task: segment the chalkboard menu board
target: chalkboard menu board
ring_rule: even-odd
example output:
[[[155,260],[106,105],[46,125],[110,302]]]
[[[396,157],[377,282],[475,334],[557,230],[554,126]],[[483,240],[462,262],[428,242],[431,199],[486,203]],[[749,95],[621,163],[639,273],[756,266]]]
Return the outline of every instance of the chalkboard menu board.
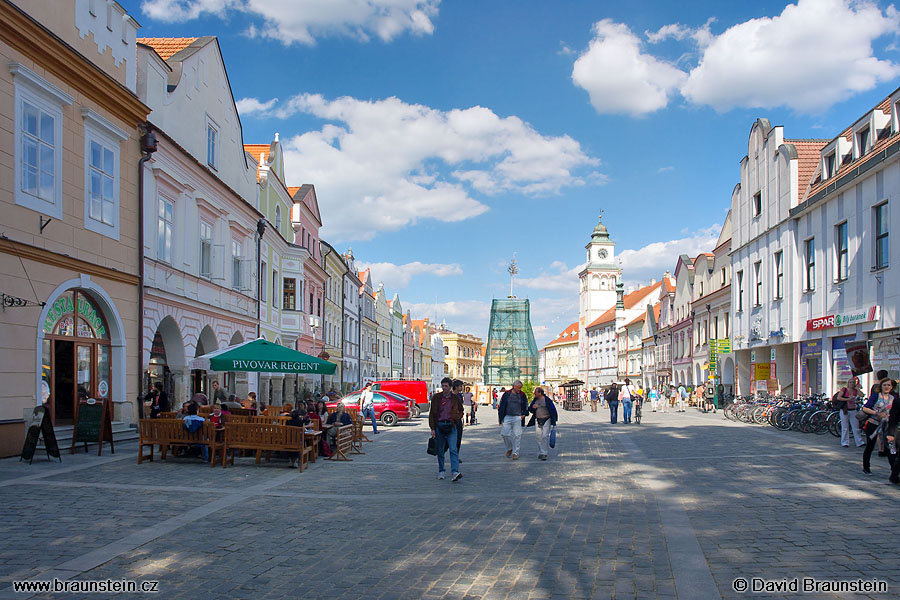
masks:
[[[40,439],[42,436],[48,459],[55,457],[61,461],[61,457],[57,440],[46,407],[42,406],[34,407],[33,413],[28,423],[26,433],[26,437],[20,459],[32,462]]]
[[[76,408],[71,451],[74,455],[76,444],[83,443],[86,453],[88,449],[88,443],[98,443],[98,455],[102,455],[103,442],[109,442],[114,454],[114,447],[112,435],[111,418],[109,411],[108,401],[89,399],[79,402]]]

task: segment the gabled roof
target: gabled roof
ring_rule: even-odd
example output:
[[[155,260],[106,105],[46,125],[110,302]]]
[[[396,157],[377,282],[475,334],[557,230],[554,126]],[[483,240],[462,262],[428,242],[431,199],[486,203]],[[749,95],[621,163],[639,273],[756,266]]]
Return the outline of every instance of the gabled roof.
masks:
[[[808,139],[802,139],[800,140],[784,140],[784,144],[791,144],[796,148],[798,156],[798,186],[802,192],[806,190],[806,185],[812,178],[816,171],[820,161],[822,148],[829,142],[828,140]]]
[[[313,184],[304,184],[298,187],[288,187],[289,193],[295,202],[303,202],[310,211],[317,222],[321,227],[322,223],[315,188]]]
[[[623,297],[624,306],[626,310],[635,308],[642,300],[649,299],[652,294],[660,289],[664,284],[668,286],[670,284],[665,279],[648,286],[643,287]],[[615,321],[616,315],[616,309],[613,307],[606,311],[599,317],[586,327],[589,328],[605,323]]]
[[[137,38],[136,42],[147,46],[153,49],[162,59],[167,61],[176,54],[189,46],[194,42],[200,38],[196,37],[172,38],[165,38],[156,37],[152,38]]]
[[[256,165],[257,175],[257,180],[259,180],[259,174],[260,156],[261,154],[263,163],[267,162],[270,150],[270,144],[244,144],[244,150],[251,158],[253,162],[252,164]]]
[[[646,312],[641,314],[631,321],[625,324],[625,327],[627,327],[637,323],[642,322],[646,319]]]
[[[579,333],[578,323],[574,322],[567,327],[553,340],[546,345],[545,348],[552,346],[566,344],[570,344],[578,341]]]

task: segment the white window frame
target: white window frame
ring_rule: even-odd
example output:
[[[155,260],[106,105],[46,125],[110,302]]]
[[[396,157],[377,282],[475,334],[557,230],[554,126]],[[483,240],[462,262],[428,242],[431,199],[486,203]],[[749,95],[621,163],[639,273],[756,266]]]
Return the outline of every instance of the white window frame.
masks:
[[[120,182],[121,160],[120,143],[129,139],[129,134],[89,108],[82,108],[81,112],[84,122],[84,225],[87,229],[116,240],[120,240]],[[113,182],[113,214],[112,223],[107,223],[102,220],[95,219],[90,215],[91,193],[91,143],[98,143],[103,150],[107,150],[113,153],[114,172],[112,176]],[[101,214],[103,208],[101,199]]]
[[[805,282],[804,291],[811,292],[815,290],[816,286],[816,258],[815,237],[811,237],[804,240],[804,274]]]
[[[176,206],[175,200],[164,195],[160,194],[158,198],[156,217],[157,226],[156,231],[157,247],[157,260],[172,265],[174,263],[175,230],[174,225]],[[163,256],[161,252],[164,249],[160,247],[159,238],[159,232],[161,223],[167,223],[169,227],[171,242],[169,246],[169,256]],[[159,209],[163,203],[168,203],[172,205],[172,221],[168,221],[159,215]]]
[[[753,306],[757,307],[761,306],[763,294],[763,277],[764,277],[762,265],[762,261],[756,261],[754,264],[754,291]]]
[[[214,237],[214,231],[213,224],[201,218],[200,221],[200,233],[199,231],[200,241],[199,272],[201,278],[212,279],[212,271],[213,267],[212,252]],[[204,245],[206,244],[208,248],[209,267],[208,272],[204,272],[203,255],[204,257]],[[204,237],[204,227],[209,227],[209,238]]]
[[[239,291],[243,289],[242,275],[243,267],[242,261],[243,257],[242,246],[240,241],[232,239],[231,252],[232,262],[231,260],[232,289]]]
[[[773,256],[773,281],[774,293],[773,298],[776,300],[782,300],[784,296],[784,257],[783,250],[777,250]]]
[[[849,278],[849,228],[848,221],[844,221],[834,226],[834,240],[835,262],[835,282],[838,283],[845,281]],[[847,234],[847,242],[845,247],[841,234],[841,228],[846,228]],[[845,269],[842,270],[842,256],[846,255],[845,265]]]
[[[14,135],[14,200],[16,204],[48,216],[59,219],[63,219],[62,200],[63,123],[62,107],[73,104],[73,97],[23,65],[12,61],[8,66],[13,76],[15,90],[14,95],[15,110]],[[27,102],[54,117],[54,186],[51,198],[43,199],[22,189],[22,152],[23,136],[22,123],[24,102]]]
[[[219,142],[221,130],[217,123],[207,116],[206,121],[207,137],[206,135],[207,159],[206,164],[214,170],[218,171]],[[211,130],[215,134],[212,143],[212,156],[210,156],[210,144],[209,135]]]
[[[262,260],[260,267],[261,282],[260,289],[260,297],[259,299],[261,303],[265,303],[267,300],[267,289],[268,285],[267,274],[267,269],[268,269],[266,261]]]
[[[890,267],[890,219],[888,202],[887,200],[874,206],[872,215],[873,223],[873,239],[874,243],[873,254],[873,270],[881,270]],[[883,238],[886,246],[882,262],[878,263],[879,253],[879,243]],[[878,230],[879,213],[882,209],[884,211],[882,221],[885,226],[885,232],[881,235]]]

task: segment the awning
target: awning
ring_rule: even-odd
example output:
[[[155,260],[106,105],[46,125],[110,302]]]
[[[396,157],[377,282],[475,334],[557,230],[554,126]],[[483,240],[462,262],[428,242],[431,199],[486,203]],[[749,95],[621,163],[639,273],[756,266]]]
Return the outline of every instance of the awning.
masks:
[[[220,372],[249,372],[317,374],[333,375],[337,366],[332,363],[260,338],[255,340],[231,346],[197,357],[191,361],[191,368]]]

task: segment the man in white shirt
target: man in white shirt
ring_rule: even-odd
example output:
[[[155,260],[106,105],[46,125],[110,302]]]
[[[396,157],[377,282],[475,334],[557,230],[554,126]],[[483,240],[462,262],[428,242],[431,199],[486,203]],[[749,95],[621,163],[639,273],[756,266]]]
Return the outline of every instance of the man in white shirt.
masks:
[[[375,416],[374,405],[374,394],[371,388],[371,383],[367,383],[360,396],[360,405],[362,417],[371,419],[374,434],[378,434]]]

